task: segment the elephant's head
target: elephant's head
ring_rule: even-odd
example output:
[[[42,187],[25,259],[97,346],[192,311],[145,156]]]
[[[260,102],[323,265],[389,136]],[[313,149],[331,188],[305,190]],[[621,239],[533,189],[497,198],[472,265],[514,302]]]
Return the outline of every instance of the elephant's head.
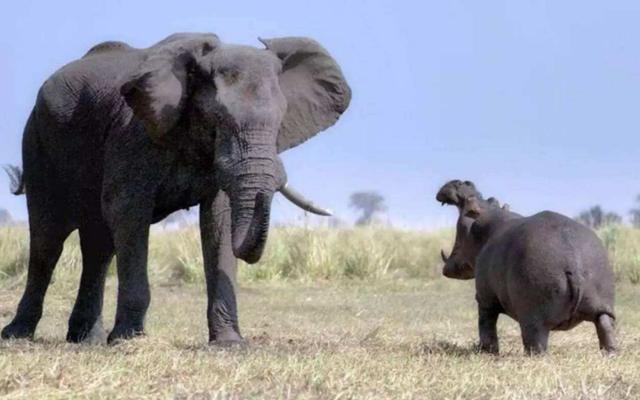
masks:
[[[267,49],[223,44],[213,34],[176,34],[149,48],[147,58],[141,63],[139,71],[122,86],[121,92],[151,138],[160,145],[171,146],[188,140],[211,152],[219,186],[229,195],[232,212],[232,238],[234,255],[250,263],[256,262],[260,257],[266,241],[272,196],[279,189],[290,199],[310,211],[319,211],[286,188],[286,175],[278,153],[299,144],[335,123],[350,103],[351,91],[334,59],[315,41],[305,38],[285,38],[261,40]]]

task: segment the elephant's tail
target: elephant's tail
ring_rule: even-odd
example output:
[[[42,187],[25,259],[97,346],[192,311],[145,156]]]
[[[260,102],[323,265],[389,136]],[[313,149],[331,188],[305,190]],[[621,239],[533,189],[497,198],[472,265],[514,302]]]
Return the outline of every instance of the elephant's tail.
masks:
[[[6,165],[2,167],[8,175],[11,182],[10,191],[11,189],[12,194],[17,195],[21,195],[26,193],[26,189],[22,171],[19,167],[11,165]]]

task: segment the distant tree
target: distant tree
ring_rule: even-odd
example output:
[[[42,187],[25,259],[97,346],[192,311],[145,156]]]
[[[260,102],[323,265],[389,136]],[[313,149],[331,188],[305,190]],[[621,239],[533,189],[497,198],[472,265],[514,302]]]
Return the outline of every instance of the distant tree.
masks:
[[[631,223],[633,227],[638,228],[640,228],[640,193],[636,198],[636,207],[630,210],[631,219]]]
[[[12,217],[9,212],[5,209],[0,209],[0,226],[8,225],[12,223],[13,223],[13,221]]]
[[[603,226],[607,225],[618,224],[622,222],[622,217],[614,212],[605,212],[601,206],[597,205],[587,210],[582,212],[574,219],[593,229],[597,229]]]
[[[362,192],[356,192],[350,195],[350,207],[360,211],[363,214],[356,220],[356,225],[360,226],[370,224],[373,220],[376,213],[383,212],[387,209],[386,205],[384,204],[385,200],[383,196],[374,191],[364,191]]]

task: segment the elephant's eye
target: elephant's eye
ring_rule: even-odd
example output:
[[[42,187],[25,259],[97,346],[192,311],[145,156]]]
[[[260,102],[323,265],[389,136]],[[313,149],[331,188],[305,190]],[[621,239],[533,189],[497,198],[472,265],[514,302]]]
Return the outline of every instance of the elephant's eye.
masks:
[[[240,74],[238,70],[233,68],[220,68],[217,72],[224,80],[227,85],[231,85],[237,82]]]
[[[187,76],[189,80],[191,80],[195,77],[197,76],[198,72],[196,65],[192,64],[190,64],[187,68]]]

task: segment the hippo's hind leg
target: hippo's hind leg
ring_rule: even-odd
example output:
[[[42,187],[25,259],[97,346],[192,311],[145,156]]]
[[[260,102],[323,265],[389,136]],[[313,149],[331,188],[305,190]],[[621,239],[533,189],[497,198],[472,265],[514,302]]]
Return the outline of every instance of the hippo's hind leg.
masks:
[[[608,353],[614,353],[617,348],[615,340],[614,329],[614,320],[610,315],[606,314],[600,314],[596,320],[595,323],[600,349]]]
[[[520,321],[521,334],[525,352],[529,355],[539,354],[547,351],[548,340],[549,336],[549,330],[541,321],[537,321]]]

